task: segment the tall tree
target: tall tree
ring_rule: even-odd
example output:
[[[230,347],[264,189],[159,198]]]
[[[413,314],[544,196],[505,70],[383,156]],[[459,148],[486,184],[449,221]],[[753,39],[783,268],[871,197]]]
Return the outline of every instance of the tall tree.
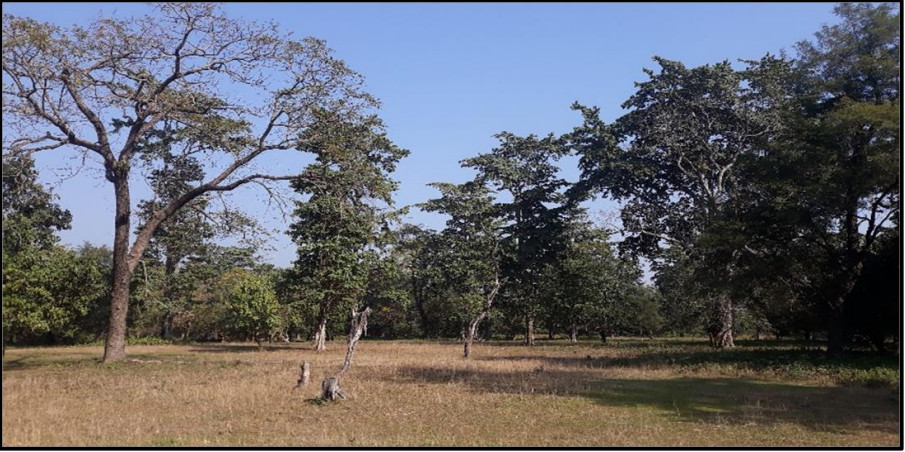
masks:
[[[2,37],[4,152],[18,153],[55,150],[68,148],[83,152],[92,164],[98,162],[115,195],[112,302],[104,355],[105,363],[125,359],[126,322],[132,276],[154,233],[162,223],[206,193],[225,192],[247,184],[294,179],[297,175],[255,171],[253,165],[265,154],[297,148],[315,109],[349,113],[377,106],[375,99],[360,90],[361,78],[332,55],[323,41],[311,38],[295,40],[283,36],[273,24],[251,23],[227,18],[216,5],[204,3],[169,3],[157,5],[155,14],[127,19],[104,17],[87,26],[60,27],[10,15],[3,15]],[[130,240],[132,199],[130,187],[140,174],[141,160],[134,157],[164,124],[174,128],[185,143],[212,166],[204,180],[166,204],[159,205],[139,226],[134,240]],[[241,92],[255,92],[243,99]]]
[[[834,8],[842,23],[823,27],[815,36],[815,40],[799,43],[797,67],[804,75],[798,79],[797,107],[787,118],[789,132],[774,140],[763,160],[761,215],[776,219],[764,235],[764,247],[785,260],[806,259],[822,262],[822,269],[796,281],[801,289],[822,298],[829,312],[828,337],[828,356],[836,356],[842,352],[846,338],[846,312],[850,307],[849,296],[861,277],[865,263],[875,250],[881,238],[893,232],[900,223],[901,146],[900,135],[901,32],[899,7],[893,4],[844,3]]]
[[[440,241],[442,248],[441,267],[446,279],[446,284],[455,293],[465,317],[465,330],[464,357],[469,358],[476,333],[482,321],[487,319],[502,284],[500,261],[502,256],[500,231],[501,224],[489,190],[483,182],[479,180],[459,185],[443,183],[436,183],[431,185],[441,191],[441,197],[427,202],[423,205],[427,211],[445,214],[449,216],[444,230],[440,232]]]
[[[376,257],[375,250],[381,230],[394,213],[377,204],[391,205],[397,183],[390,178],[396,163],[409,152],[394,145],[385,135],[382,122],[376,116],[352,117],[337,115],[328,111],[316,111],[313,122],[303,135],[300,148],[317,154],[316,161],[305,168],[300,177],[291,183],[298,193],[309,196],[308,200],[297,202],[294,214],[297,219],[290,227],[289,233],[298,246],[298,254],[294,266],[299,287],[318,308],[315,330],[315,350],[324,351],[328,320],[333,311],[348,312],[347,307],[355,309],[366,288],[369,266]]]
[[[526,344],[534,345],[534,324],[542,303],[539,292],[540,275],[545,265],[553,260],[557,250],[557,239],[561,236],[559,232],[563,225],[562,217],[575,207],[562,191],[569,184],[558,175],[559,169],[555,163],[566,151],[559,140],[552,135],[541,138],[532,135],[521,137],[506,132],[495,135],[500,141],[499,146],[486,153],[462,161],[463,166],[475,168],[478,172],[478,179],[508,193],[512,201],[500,203],[501,214],[506,222],[504,246],[506,250],[503,272],[508,284],[504,290],[508,305],[525,318]]]
[[[612,125],[606,125],[599,117],[599,109],[574,106],[584,114],[585,122],[568,137],[581,158],[582,181],[576,190],[599,190],[626,203],[622,211],[622,223],[627,234],[626,245],[638,253],[659,260],[682,253],[664,254],[665,249],[680,249],[685,254],[708,258],[708,274],[719,273],[709,294],[711,312],[708,329],[713,347],[733,346],[732,328],[734,305],[730,283],[736,271],[746,242],[743,237],[723,233],[722,225],[735,216],[737,194],[743,182],[736,176],[740,159],[761,149],[764,138],[780,127],[779,115],[770,107],[779,96],[772,81],[788,66],[785,61],[768,56],[759,61],[751,62],[745,70],[734,70],[728,61],[689,69],[678,62],[655,57],[662,70],[658,73],[645,69],[650,80],[636,84],[638,90],[622,106],[631,110]]]

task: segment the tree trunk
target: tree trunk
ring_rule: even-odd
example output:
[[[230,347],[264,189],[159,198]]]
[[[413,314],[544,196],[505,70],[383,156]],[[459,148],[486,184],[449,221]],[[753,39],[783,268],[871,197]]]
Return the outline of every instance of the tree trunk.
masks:
[[[731,299],[724,296],[716,301],[711,317],[708,329],[710,345],[715,348],[727,348],[734,347],[733,332],[733,307]]]
[[[470,322],[466,330],[466,335],[464,345],[464,358],[469,359],[473,342],[473,341],[480,323],[487,315],[489,311],[484,310]]]
[[[578,342],[578,328],[576,322],[573,321],[570,326],[570,343],[574,344]]]
[[[332,301],[328,299],[321,300],[321,303],[319,309],[314,339],[314,350],[317,352],[322,352],[326,350],[327,332],[326,324],[327,324],[329,310]]]
[[[368,307],[367,307],[359,313],[352,309],[352,318],[350,324],[349,342],[346,356],[342,367],[339,373],[343,373],[350,368],[355,346],[367,327],[368,316],[373,311]]]
[[[842,354],[848,338],[845,329],[845,302],[848,296],[854,288],[863,270],[863,260],[851,244],[847,259],[850,263],[849,267],[841,281],[840,285],[835,297],[830,300],[830,315],[827,332],[827,358],[833,359],[838,357]]]
[[[321,352],[326,350],[326,317],[322,316],[319,319],[316,332],[314,338],[314,348],[316,352]]]
[[[547,336],[548,340],[554,340],[555,336],[555,323],[551,314],[548,318],[547,323]]]
[[[532,314],[530,314],[526,314],[526,333],[525,344],[531,346],[535,344],[534,318]]]
[[[430,320],[428,315],[424,306],[424,289],[420,284],[413,271],[411,276],[412,280],[412,287],[416,310],[421,321],[422,338],[427,338],[431,336]]]
[[[161,332],[161,338],[165,340],[171,339],[172,335],[172,327],[175,315],[171,310],[167,310],[166,314],[165,314]]]
[[[607,342],[607,338],[606,329],[604,328],[602,328],[599,330],[599,334],[601,338],[601,342],[604,344],[608,343]]]
[[[128,181],[128,173],[116,176],[114,184],[116,199],[115,230],[113,252],[113,268],[111,306],[103,362],[107,363],[121,361],[126,358],[125,347],[126,327],[132,272],[128,263],[131,208]]]
[[[833,359],[840,357],[844,349],[845,337],[846,337],[844,321],[842,313],[838,311],[832,311],[830,315],[827,337],[827,358]]]

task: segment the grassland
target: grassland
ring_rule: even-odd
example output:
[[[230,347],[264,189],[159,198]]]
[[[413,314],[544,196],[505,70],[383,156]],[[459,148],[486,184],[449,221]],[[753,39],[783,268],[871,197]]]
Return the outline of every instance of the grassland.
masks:
[[[867,355],[828,363],[819,350],[782,342],[746,343],[732,351],[712,351],[701,341],[659,340],[615,340],[611,344],[547,342],[532,348],[509,343],[477,343],[472,360],[460,359],[460,346],[456,343],[363,341],[358,345],[352,369],[342,380],[351,398],[335,403],[318,403],[319,381],[339,369],[344,353],[344,343],[332,343],[327,353],[317,355],[304,344],[281,344],[259,351],[249,344],[214,344],[129,346],[131,361],[108,366],[100,365],[101,347],[8,348],[3,369],[2,446],[227,446],[234,445],[309,446],[316,445],[383,446],[899,446],[899,361]],[[312,362],[312,385],[293,391],[301,360]]]

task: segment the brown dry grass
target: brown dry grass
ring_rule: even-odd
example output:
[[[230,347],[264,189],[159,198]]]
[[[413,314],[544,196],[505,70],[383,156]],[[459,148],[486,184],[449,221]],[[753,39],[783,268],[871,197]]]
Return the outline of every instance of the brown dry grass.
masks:
[[[247,344],[212,344],[129,347],[130,358],[141,361],[105,366],[98,364],[101,347],[20,348],[7,350],[3,373],[2,446],[155,446],[238,445],[309,446],[320,445],[371,446],[899,446],[898,390],[837,385],[817,377],[787,381],[768,372],[714,366],[680,367],[641,357],[645,349],[626,342],[599,348],[596,344],[524,346],[504,344],[477,344],[472,361],[461,360],[459,344],[447,343],[362,341],[358,347],[352,369],[342,380],[351,398],[337,403],[316,403],[321,378],[336,371],[342,362],[344,343],[333,343],[326,354],[316,354],[304,344],[275,345],[260,353]],[[312,362],[312,383],[300,391],[292,391],[302,359]]]

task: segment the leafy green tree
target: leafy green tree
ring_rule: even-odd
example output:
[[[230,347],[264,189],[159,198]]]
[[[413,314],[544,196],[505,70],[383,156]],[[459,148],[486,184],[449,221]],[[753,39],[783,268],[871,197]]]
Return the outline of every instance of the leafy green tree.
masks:
[[[609,242],[609,235],[606,230],[595,229],[588,223],[583,222],[576,225],[567,248],[556,262],[548,265],[544,274],[545,296],[556,322],[563,325],[569,333],[570,342],[577,343],[579,329],[586,328],[599,333],[604,342],[610,329],[617,327],[632,308],[624,302],[641,274],[634,263],[617,257],[615,251]]]
[[[101,163],[102,173],[113,189],[115,200],[111,313],[106,338],[104,362],[124,360],[126,327],[132,277],[154,234],[164,222],[209,193],[226,192],[248,184],[263,184],[296,178],[299,174],[276,174],[268,171],[254,172],[263,154],[302,148],[301,141],[315,110],[331,111],[340,116],[377,108],[376,99],[361,91],[362,78],[333,56],[323,41],[312,38],[294,40],[279,32],[274,25],[245,22],[226,17],[217,5],[206,3],[168,3],[155,5],[155,14],[128,18],[102,17],[86,26],[61,27],[4,14],[2,24],[4,148],[15,154],[71,149],[93,156]],[[169,149],[189,149],[205,162],[206,178],[167,203],[160,203],[138,226],[134,239],[130,239],[133,204],[131,186],[148,164],[137,157],[168,126],[178,135],[180,146]],[[234,93],[250,91],[256,94],[237,99]]]
[[[373,321],[368,322],[367,331],[372,337],[391,338],[415,337],[421,334],[418,327],[419,323],[411,288],[411,281],[404,262],[404,256],[394,247],[373,262],[369,272],[367,286],[363,300],[363,304],[372,308],[375,315]]]
[[[4,340],[8,336],[14,341],[34,341],[43,338],[55,342],[76,340],[80,335],[81,319],[106,298],[107,275],[100,263],[63,247],[54,246],[46,249],[28,249],[17,254],[14,259],[3,259],[3,322]]]
[[[400,267],[404,269],[410,290],[413,306],[417,314],[422,338],[436,337],[440,335],[441,325],[448,323],[444,320],[443,307],[440,302],[444,295],[444,278],[442,268],[441,252],[442,240],[436,231],[409,224],[403,224],[396,233],[396,242],[394,251],[398,257]]]
[[[641,285],[635,285],[630,287],[626,297],[626,307],[629,314],[627,317],[623,326],[627,329],[633,330],[637,329],[639,334],[651,337],[655,334],[659,333],[664,324],[664,320],[660,312],[660,294],[655,288]]]
[[[445,285],[450,288],[457,306],[462,314],[462,323],[464,327],[464,357],[469,358],[476,333],[482,321],[487,318],[502,284],[501,263],[501,223],[489,189],[481,180],[458,185],[443,183],[430,184],[441,192],[441,197],[422,204],[426,211],[445,214],[449,216],[444,230],[440,232],[441,253],[441,267],[446,279]]]
[[[56,231],[69,229],[71,224],[71,213],[53,202],[53,195],[44,188],[38,181],[33,159],[28,154],[10,155],[4,154],[2,168],[2,239],[3,261],[14,256],[21,251],[31,249],[48,249],[58,242]]]
[[[306,201],[297,201],[294,213],[297,220],[290,226],[289,233],[299,248],[294,267],[298,287],[310,303],[318,307],[315,329],[315,351],[325,351],[327,324],[331,314],[347,312],[358,305],[366,290],[369,265],[376,257],[376,249],[381,230],[394,214],[376,203],[391,204],[396,182],[389,177],[398,161],[406,155],[407,151],[397,147],[386,137],[381,121],[375,115],[353,118],[338,116],[327,111],[317,111],[312,125],[303,133],[301,148],[316,154],[316,161],[306,167],[300,177],[291,183],[298,194],[309,196]]]
[[[284,325],[281,306],[277,299],[272,280],[266,276],[253,273],[246,270],[236,269],[226,273],[220,279],[222,298],[224,305],[222,324],[232,333],[249,336],[262,348],[262,341],[270,337],[274,333],[282,330]]]
[[[769,222],[752,224],[752,229],[761,231],[762,244],[757,248],[778,261],[808,260],[822,263],[819,270],[803,274],[791,281],[805,297],[820,297],[828,315],[828,356],[841,354],[848,336],[846,314],[855,298],[849,296],[861,278],[865,265],[883,236],[890,234],[899,225],[901,144],[900,137],[901,30],[899,8],[893,4],[844,4],[834,8],[842,23],[823,27],[815,36],[815,40],[799,43],[797,67],[803,74],[797,80],[797,103],[787,116],[788,132],[776,137],[762,161],[762,184],[757,188],[764,195],[757,214]]]
[[[66,264],[65,250],[53,247],[58,240],[56,232],[71,227],[71,214],[52,201],[54,196],[38,182],[33,160],[30,155],[4,155],[2,169],[2,251],[3,273],[3,353],[8,335],[20,336],[25,333],[34,334],[50,331],[51,327],[60,325],[82,307],[76,302],[70,303],[56,299],[49,286],[59,282],[56,277],[59,272],[65,273],[66,269],[41,269],[40,264]]]
[[[732,282],[747,244],[747,237],[730,225],[737,214],[738,193],[747,182],[738,177],[737,168],[748,155],[754,155],[763,149],[763,139],[783,126],[777,109],[769,108],[784,98],[775,80],[787,69],[788,62],[768,56],[759,61],[749,62],[746,70],[734,70],[728,61],[689,69],[679,62],[654,57],[661,71],[645,70],[650,79],[637,84],[637,91],[622,106],[631,110],[610,126],[599,119],[599,109],[574,105],[584,115],[584,123],[567,137],[581,158],[582,180],[576,191],[600,191],[625,203],[622,212],[622,225],[628,236],[624,243],[631,250],[656,260],[685,254],[708,262],[695,268],[706,269],[706,277],[710,278],[710,293],[704,295],[710,304],[708,327],[712,345],[716,347],[732,346],[732,315],[737,299],[732,298]],[[670,249],[680,249],[680,253],[664,253]]]
[[[162,274],[153,281],[160,289],[156,301],[160,309],[161,323],[160,334],[163,339],[170,339],[175,317],[186,308],[192,289],[192,279],[178,274],[189,257],[202,254],[209,240],[214,237],[214,227],[209,219],[207,195],[203,194],[162,222],[152,235],[141,264],[146,290],[151,282],[147,274],[148,261],[161,265]],[[199,160],[189,152],[176,153],[170,148],[178,143],[178,134],[165,127],[156,139],[142,144],[137,151],[139,156],[150,164],[159,161],[162,166],[152,169],[148,179],[154,194],[154,198],[138,203],[139,218],[146,223],[158,209],[172,202],[197,184],[202,183],[205,176],[204,168]]]
[[[526,345],[534,344],[534,324],[537,316],[542,309],[542,301],[540,295],[540,277],[545,265],[553,261],[562,245],[558,243],[563,225],[562,217],[576,207],[562,191],[569,184],[558,176],[559,169],[554,162],[565,155],[566,151],[561,142],[552,135],[541,138],[532,135],[521,137],[506,132],[496,135],[501,144],[489,152],[463,161],[463,166],[474,168],[478,171],[478,179],[490,183],[494,188],[507,192],[512,201],[500,203],[500,214],[506,223],[504,227],[504,254],[503,274],[507,282],[503,298],[510,309],[525,317],[526,335]]]

